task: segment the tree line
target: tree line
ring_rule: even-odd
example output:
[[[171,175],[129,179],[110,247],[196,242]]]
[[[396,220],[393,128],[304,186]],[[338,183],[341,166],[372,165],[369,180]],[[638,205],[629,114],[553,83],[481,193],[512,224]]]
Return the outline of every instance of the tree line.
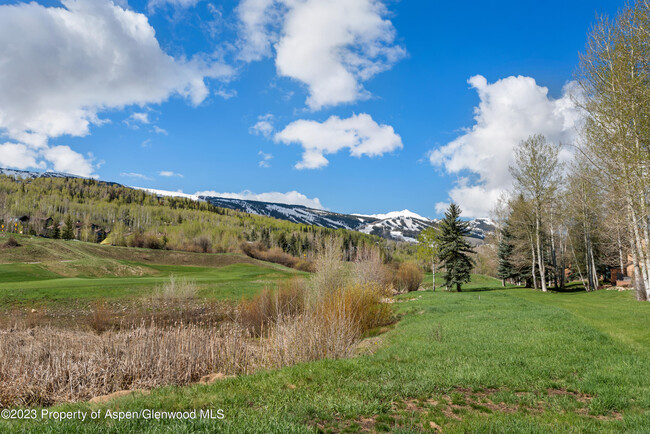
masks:
[[[515,152],[515,160],[510,169],[514,182],[513,192],[503,200],[495,212],[501,223],[499,234],[499,276],[504,282],[523,283],[545,291],[551,286],[562,289],[569,279],[581,281],[588,292],[598,289],[603,279],[632,285],[638,300],[650,300],[650,240],[649,233],[650,196],[650,4],[643,0],[623,8],[614,19],[601,16],[591,30],[585,50],[581,55],[576,78],[579,88],[573,100],[583,114],[584,120],[575,143],[563,144],[574,154],[571,161],[562,161],[559,156],[562,144],[552,143],[540,135],[532,135],[520,143]]]

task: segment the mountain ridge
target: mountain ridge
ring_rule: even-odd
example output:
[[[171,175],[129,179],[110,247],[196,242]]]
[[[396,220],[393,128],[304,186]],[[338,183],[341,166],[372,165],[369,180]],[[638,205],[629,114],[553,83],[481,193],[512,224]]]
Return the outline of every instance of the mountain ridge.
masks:
[[[287,204],[250,200],[198,195],[157,189],[129,186],[129,188],[143,190],[161,197],[168,196],[185,198],[198,201],[204,201],[216,206],[262,216],[266,216],[301,224],[312,225],[333,229],[347,229],[373,235],[377,235],[387,239],[415,243],[420,232],[429,227],[436,227],[441,220],[427,218],[406,209],[401,211],[394,211],[382,214],[367,215],[363,214],[349,214],[311,208],[301,205]],[[70,177],[75,178],[84,178],[79,176],[52,171],[40,172],[0,168],[0,174],[25,179]],[[476,218],[469,221],[471,234],[468,238],[477,244],[481,243],[488,233],[496,229],[496,224],[488,218]]]

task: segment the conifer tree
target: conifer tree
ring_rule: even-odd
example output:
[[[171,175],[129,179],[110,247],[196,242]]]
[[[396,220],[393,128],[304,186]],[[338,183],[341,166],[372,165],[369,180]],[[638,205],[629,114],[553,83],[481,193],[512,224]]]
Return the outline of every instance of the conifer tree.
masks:
[[[439,227],[440,235],[440,250],[438,256],[445,269],[443,277],[447,288],[455,286],[457,291],[461,293],[461,284],[470,282],[474,261],[468,254],[475,253],[471,245],[464,238],[470,235],[469,225],[467,222],[460,220],[461,208],[453,202],[446,211],[444,219],[441,222]]]
[[[74,238],[75,238],[73,223],[72,218],[69,214],[66,218],[65,222],[65,226],[62,232],[62,238],[65,240],[70,240]]]
[[[56,219],[54,219],[53,222],[52,231],[50,236],[55,239],[59,239],[61,235],[59,225],[59,221]]]
[[[517,276],[517,272],[511,261],[512,253],[513,255],[514,246],[512,243],[512,235],[508,229],[507,224],[501,231],[502,238],[499,244],[497,253],[498,259],[498,264],[497,275],[502,281],[502,286],[505,286],[506,280]]]

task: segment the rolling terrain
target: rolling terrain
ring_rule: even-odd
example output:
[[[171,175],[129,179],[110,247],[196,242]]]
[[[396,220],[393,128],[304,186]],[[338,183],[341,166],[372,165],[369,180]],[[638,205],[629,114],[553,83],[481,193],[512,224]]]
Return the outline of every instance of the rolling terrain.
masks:
[[[241,254],[211,254],[108,246],[72,240],[68,241],[13,235],[21,246],[9,248],[0,248],[0,308],[19,307],[38,307],[74,303],[89,303],[95,300],[106,299],[121,300],[145,296],[169,280],[170,275],[189,279],[198,285],[199,296],[210,299],[240,300],[242,296],[249,297],[277,281],[305,274],[279,265],[257,260]],[[0,245],[4,244],[8,236],[3,234],[0,238]]]

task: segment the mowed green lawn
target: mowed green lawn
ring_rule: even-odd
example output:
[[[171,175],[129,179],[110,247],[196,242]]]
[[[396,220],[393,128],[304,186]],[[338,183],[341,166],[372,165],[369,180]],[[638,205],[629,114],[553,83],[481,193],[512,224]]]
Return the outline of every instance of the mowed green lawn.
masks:
[[[422,432],[441,428],[446,432],[648,432],[650,428],[650,333],[646,324],[650,316],[650,303],[637,303],[630,292],[601,291],[594,293],[541,293],[522,288],[500,289],[498,281],[481,277],[475,279],[474,290],[462,293],[420,292],[400,297],[403,301],[394,305],[401,318],[395,328],[367,343],[370,353],[343,360],[325,360],[227,380],[211,385],[161,388],[146,396],[126,397],[100,406],[83,403],[61,406],[56,410],[102,410],[137,411],[147,409],[170,411],[201,409],[223,409],[224,420],[104,420],[85,422],[1,422],[0,431],[133,432],[350,432],[361,431]]]
[[[30,265],[22,264],[16,265],[0,265],[0,305],[39,305],[56,303],[63,304],[69,301],[90,301],[98,299],[119,299],[146,296],[169,280],[171,274],[178,278],[186,278],[197,283],[200,289],[199,297],[236,300],[245,297],[250,297],[266,286],[302,273],[297,273],[292,270],[272,267],[263,267],[250,264],[237,264],[216,268],[207,267],[148,265],[146,266],[157,271],[154,275],[127,277],[77,277],[67,278],[39,269],[39,265]]]
[[[0,249],[0,308],[21,306],[34,307],[58,304],[82,303],[100,299],[115,300],[146,296],[166,282],[172,274],[178,278],[185,278],[196,283],[199,288],[199,296],[207,298],[237,300],[243,297],[250,297],[266,286],[270,286],[281,280],[307,274],[275,264],[259,261],[242,255],[230,254],[207,254],[115,247],[70,241],[51,240],[22,236],[17,238],[21,246],[10,249]],[[0,238],[0,244],[6,239],[5,235]]]

